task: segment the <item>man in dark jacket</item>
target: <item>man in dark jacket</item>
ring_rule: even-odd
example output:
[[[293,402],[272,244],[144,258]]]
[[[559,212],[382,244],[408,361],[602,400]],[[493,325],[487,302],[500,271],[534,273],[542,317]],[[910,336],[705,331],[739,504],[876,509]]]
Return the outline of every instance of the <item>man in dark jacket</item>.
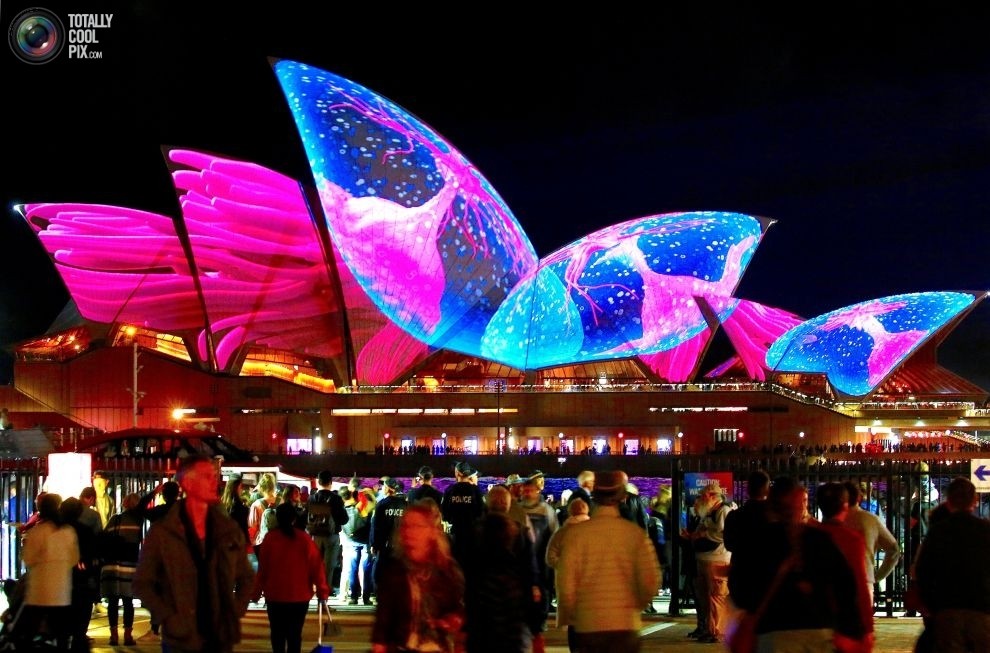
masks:
[[[768,520],[768,498],[771,482],[769,475],[764,470],[756,470],[750,474],[747,484],[748,499],[743,506],[728,513],[725,518],[725,526],[723,532],[723,541],[726,549],[732,554],[730,566],[728,584],[730,596],[734,597],[739,588],[750,585],[754,582],[754,570],[749,561],[753,554],[753,550],[762,546]]]
[[[186,652],[230,653],[241,638],[240,621],[246,611],[253,589],[254,575],[246,555],[246,540],[240,528],[224,511],[217,496],[218,473],[212,458],[200,455],[191,455],[181,459],[175,478],[186,495],[169,513],[150,528],[141,550],[140,560],[133,581],[134,594],[160,624],[163,646]]]
[[[387,563],[392,553],[392,534],[397,522],[403,516],[407,503],[407,498],[403,491],[403,485],[397,478],[386,478],[384,498],[377,502],[371,518],[370,539],[370,550],[374,560],[373,564],[374,570],[373,575],[376,586],[381,570]]]
[[[332,589],[332,595],[336,595],[338,585],[334,582],[337,569],[340,563],[342,550],[339,533],[349,518],[343,502],[338,492],[332,489],[332,473],[328,470],[322,470],[317,477],[318,490],[311,495],[307,503],[306,530],[312,537],[322,557],[328,586]]]
[[[979,500],[973,483],[965,477],[957,477],[950,482],[947,492],[947,503],[950,514],[932,525],[920,548],[916,566],[916,576],[922,602],[931,612],[930,622],[934,624],[934,651],[990,651],[990,559],[986,556],[990,548],[990,522],[972,514]]]
[[[468,462],[458,462],[455,467],[455,483],[447,487],[444,493],[441,506],[443,521],[450,524],[450,535],[453,555],[462,566],[467,565],[472,553],[476,536],[476,526],[480,518],[485,512],[484,495],[478,486],[478,471]]]
[[[437,504],[438,509],[442,502],[442,493],[432,485],[434,476],[432,468],[428,466],[423,466],[418,470],[416,478],[420,480],[420,485],[410,490],[406,495],[410,504],[426,498],[432,499]]]

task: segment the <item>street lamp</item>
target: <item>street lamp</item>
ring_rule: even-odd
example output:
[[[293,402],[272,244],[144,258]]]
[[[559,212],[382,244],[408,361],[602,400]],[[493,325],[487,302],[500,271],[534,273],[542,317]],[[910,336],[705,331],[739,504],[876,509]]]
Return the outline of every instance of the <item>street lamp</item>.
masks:
[[[496,443],[502,438],[501,422],[501,394],[503,390],[504,380],[500,379],[495,379],[496,395]]]

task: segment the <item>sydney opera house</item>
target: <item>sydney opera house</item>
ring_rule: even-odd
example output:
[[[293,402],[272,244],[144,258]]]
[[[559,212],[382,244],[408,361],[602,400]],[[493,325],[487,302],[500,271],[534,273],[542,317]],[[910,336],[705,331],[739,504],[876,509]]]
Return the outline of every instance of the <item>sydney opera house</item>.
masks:
[[[425,447],[477,453],[518,450],[697,452],[723,447],[922,441],[934,437],[969,442],[990,423],[987,391],[938,365],[937,348],[987,292],[951,290],[880,297],[809,318],[737,297],[740,281],[774,220],[739,213],[702,211],[644,216],[602,229],[541,258],[501,196],[454,146],[409,112],[352,80],[285,59],[273,63],[312,170],[312,179],[294,179],[256,164],[190,148],[163,151],[178,199],[175,215],[154,214],[131,206],[29,203],[18,208],[53,262],[73,300],[47,334],[16,345],[15,386],[0,389],[0,402],[14,425],[85,431],[201,424],[255,451],[373,451],[380,447]],[[712,363],[715,343],[732,354]]]

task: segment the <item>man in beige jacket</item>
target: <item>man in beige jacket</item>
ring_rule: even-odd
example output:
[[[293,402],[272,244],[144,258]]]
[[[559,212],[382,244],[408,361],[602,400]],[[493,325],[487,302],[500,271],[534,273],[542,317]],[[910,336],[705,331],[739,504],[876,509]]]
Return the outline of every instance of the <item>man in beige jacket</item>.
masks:
[[[640,649],[639,633],[642,609],[657,593],[661,580],[660,570],[655,551],[644,530],[619,514],[619,504],[625,497],[628,478],[623,471],[598,472],[592,496],[595,506],[589,520],[565,529],[556,577],[558,604],[558,626],[574,625],[575,650],[581,653],[592,653],[606,650],[625,653],[637,653]]]

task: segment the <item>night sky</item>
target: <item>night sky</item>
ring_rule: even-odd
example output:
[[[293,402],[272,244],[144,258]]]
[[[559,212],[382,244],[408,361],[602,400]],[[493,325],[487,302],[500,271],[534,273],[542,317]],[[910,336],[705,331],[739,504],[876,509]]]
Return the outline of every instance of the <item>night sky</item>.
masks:
[[[905,292],[990,289],[990,51],[988,11],[861,8],[818,17],[805,5],[801,17],[764,9],[706,3],[703,12],[651,6],[648,16],[632,5],[539,17],[496,4],[463,6],[461,14],[412,15],[415,3],[394,14],[379,6],[310,8],[309,3],[279,2],[264,10],[247,3],[132,2],[128,3],[72,2],[72,12],[115,13],[110,29],[97,29],[99,60],[69,60],[66,51],[49,63],[28,66],[0,45],[4,114],[1,237],[4,254],[0,290],[0,344],[6,345],[44,332],[69,299],[47,256],[9,205],[26,201],[107,203],[176,214],[175,198],[160,146],[184,146],[250,160],[306,181],[312,180],[298,135],[267,58],[292,58],[347,77],[397,102],[447,138],[488,178],[515,214],[542,256],[608,224],[652,214],[686,210],[734,210],[774,219],[736,295],[810,317],[861,301]],[[990,389],[990,303],[984,301],[949,337],[940,351],[941,364]],[[3,33],[22,9],[41,5],[66,20],[66,8],[56,3],[10,3],[0,4]]]

